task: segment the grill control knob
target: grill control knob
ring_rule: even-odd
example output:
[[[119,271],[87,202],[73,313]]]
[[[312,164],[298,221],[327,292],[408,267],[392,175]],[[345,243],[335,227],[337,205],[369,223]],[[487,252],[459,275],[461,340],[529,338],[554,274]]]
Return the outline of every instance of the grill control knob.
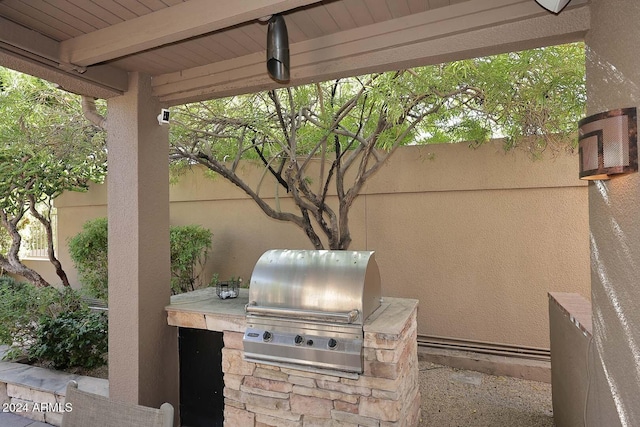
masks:
[[[328,345],[329,349],[335,349],[337,345],[337,341],[334,339],[332,338],[328,340]]]
[[[262,337],[264,342],[269,342],[271,341],[273,337],[271,332],[267,331],[265,331]]]
[[[296,335],[294,340],[296,345],[300,345],[304,342],[304,338],[300,335]]]

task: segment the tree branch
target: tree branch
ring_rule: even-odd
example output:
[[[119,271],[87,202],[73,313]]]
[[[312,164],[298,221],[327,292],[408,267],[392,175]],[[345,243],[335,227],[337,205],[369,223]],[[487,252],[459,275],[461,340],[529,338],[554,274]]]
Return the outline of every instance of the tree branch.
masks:
[[[33,195],[28,195],[29,203],[29,209],[31,214],[44,226],[47,238],[48,254],[48,259],[53,265],[59,278],[60,278],[63,286],[66,287],[71,287],[67,276],[60,262],[55,255],[52,225],[51,220],[36,210],[36,201]],[[48,208],[50,213],[52,208],[50,204]]]

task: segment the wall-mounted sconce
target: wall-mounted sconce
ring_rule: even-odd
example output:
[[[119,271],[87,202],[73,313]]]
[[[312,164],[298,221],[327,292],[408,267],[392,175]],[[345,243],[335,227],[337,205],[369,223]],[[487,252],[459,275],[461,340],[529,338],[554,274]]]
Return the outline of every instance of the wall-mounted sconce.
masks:
[[[636,107],[613,110],[590,116],[579,121],[579,156],[580,168],[579,177],[586,180],[607,179],[612,175],[638,171],[637,136],[637,118]]]
[[[570,0],[536,0],[536,2],[546,9],[552,12],[557,14],[568,4]]]
[[[287,27],[284,18],[280,15],[276,14],[271,17],[268,22],[267,43],[267,69],[270,76],[278,82],[288,82],[290,77],[289,70],[289,59],[290,59]]]

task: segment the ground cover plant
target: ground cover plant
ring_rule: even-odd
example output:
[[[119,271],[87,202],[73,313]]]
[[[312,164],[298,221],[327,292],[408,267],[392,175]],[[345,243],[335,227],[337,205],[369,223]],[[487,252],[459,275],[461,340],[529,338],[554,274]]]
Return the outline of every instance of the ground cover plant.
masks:
[[[92,312],[87,306],[82,308],[62,313],[55,317],[45,317],[40,320],[34,342],[29,349],[29,357],[37,360],[51,362],[55,369],[63,369],[71,367],[95,368],[105,364],[105,355],[108,351],[107,326],[107,315],[103,312]]]
[[[91,368],[105,364],[104,356],[107,351],[107,320],[104,314],[91,312],[78,291],[68,288],[38,287],[29,283],[19,282],[7,276],[0,276],[0,344],[11,346],[5,359],[25,358],[33,362],[51,362],[55,368],[77,367]]]

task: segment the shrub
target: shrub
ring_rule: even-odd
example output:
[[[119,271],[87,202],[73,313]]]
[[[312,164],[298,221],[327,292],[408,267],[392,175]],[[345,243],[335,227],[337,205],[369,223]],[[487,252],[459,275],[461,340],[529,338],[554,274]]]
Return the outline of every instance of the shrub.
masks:
[[[108,227],[106,218],[96,218],[98,219],[87,221],[83,226],[83,230],[68,241],[70,255],[78,272],[79,279],[83,285],[83,289],[90,295],[96,298],[106,300],[108,296],[108,247],[107,243]]]
[[[54,317],[47,317],[42,320],[33,344],[29,350],[29,356],[36,359],[50,361],[57,370],[77,366],[90,369],[101,366],[105,364],[104,354],[108,351],[107,319],[105,314],[92,312],[87,308],[62,313]]]
[[[80,281],[88,294],[96,298],[106,300],[108,296],[108,264],[107,260],[108,244],[107,240],[108,226],[106,218],[100,218],[86,222],[81,232],[69,240],[69,252],[78,272]],[[174,294],[196,289],[201,286],[200,277],[212,243],[212,232],[198,225],[188,225],[186,226],[171,226],[170,231],[171,277],[171,289]]]
[[[10,346],[10,350],[5,357],[10,359],[27,355],[29,347],[36,339],[42,319],[49,318],[54,318],[61,313],[81,309],[83,304],[78,293],[71,289],[67,288],[60,290],[50,287],[39,288],[27,283],[17,282],[10,278],[3,277],[0,283],[0,343]]]
[[[177,226],[171,227],[170,234],[171,260],[171,283],[172,293],[176,294],[194,290],[201,285],[200,275],[202,274],[202,268],[206,261],[212,242],[212,234],[209,230],[197,225],[190,225],[186,226]]]
[[[13,277],[5,275],[1,275],[0,278],[0,288],[5,287],[10,287],[17,286],[18,282]]]

